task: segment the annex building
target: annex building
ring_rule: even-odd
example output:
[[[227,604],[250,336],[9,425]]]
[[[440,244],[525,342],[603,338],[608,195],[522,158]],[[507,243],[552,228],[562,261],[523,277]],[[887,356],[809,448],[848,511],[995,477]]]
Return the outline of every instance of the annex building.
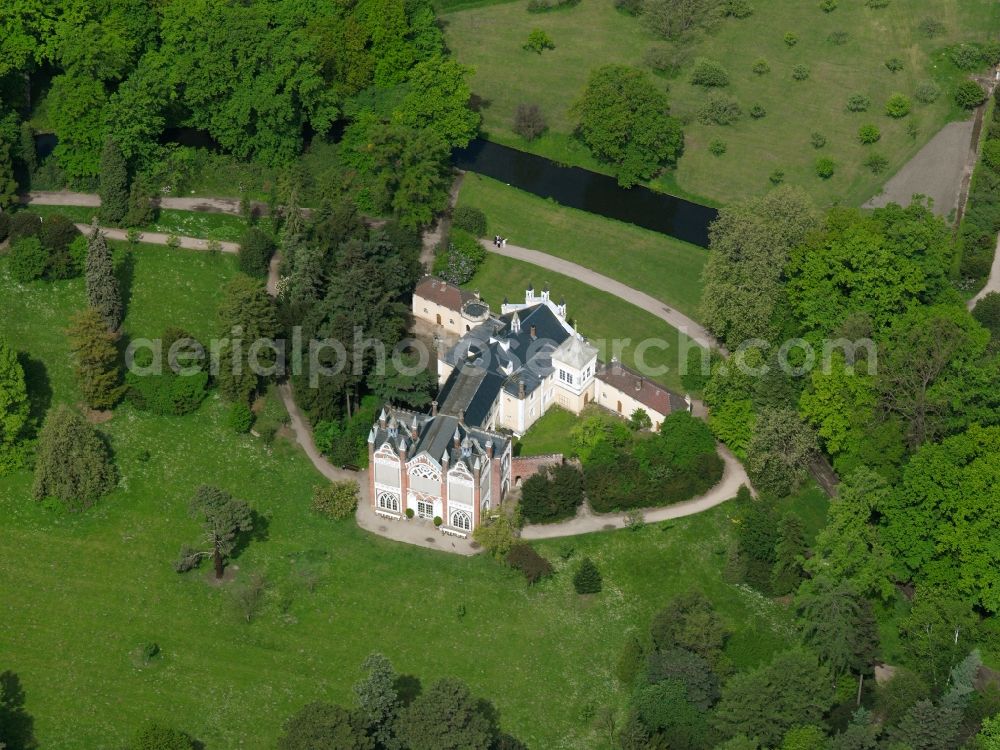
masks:
[[[616,361],[603,366],[598,360],[598,350],[568,323],[566,302],[554,303],[547,287],[538,294],[527,288],[523,304],[504,301],[497,315],[476,295],[429,275],[418,284],[411,304],[414,317],[460,339],[438,353],[439,395],[427,414],[387,406],[369,434],[371,497],[375,512],[394,519],[409,515],[439,520],[443,532],[465,536],[475,529],[491,508],[498,506],[511,488],[511,436],[521,436],[554,404],[577,414],[592,402],[627,418],[640,408],[648,414],[655,430],[670,412],[690,409],[690,402]]]

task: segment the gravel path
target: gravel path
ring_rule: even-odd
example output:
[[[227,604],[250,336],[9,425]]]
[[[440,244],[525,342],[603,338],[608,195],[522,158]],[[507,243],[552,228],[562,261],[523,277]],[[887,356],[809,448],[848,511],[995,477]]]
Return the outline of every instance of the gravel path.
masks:
[[[241,216],[240,199],[209,197],[160,197],[155,201],[160,208],[196,212],[223,213]],[[64,206],[97,207],[101,205],[100,197],[96,194],[65,191],[34,191],[19,197],[22,204],[32,204]],[[269,212],[267,204],[254,200],[251,207],[259,215],[265,215]]]
[[[418,521],[394,521],[377,516],[370,506],[368,495],[368,475],[366,471],[355,472],[334,466],[316,448],[311,427],[295,402],[291,385],[286,382],[278,386],[279,395],[289,416],[290,426],[296,441],[319,473],[331,481],[352,480],[359,484],[359,503],[355,518],[359,527],[385,538],[437,550],[466,555],[476,554],[481,550],[474,542],[442,534],[434,527]],[[578,279],[589,285],[615,295],[627,302],[643,307],[688,335],[703,346],[718,346],[713,338],[698,324],[647,295],[576,264],[540,252],[509,245],[504,248],[504,254]],[[733,497],[741,484],[751,485],[743,467],[727,449],[718,445],[725,466],[722,480],[703,496],[670,506],[644,511],[644,519],[653,522],[690,515],[710,509]],[[524,526],[521,537],[528,540],[560,537],[624,527],[625,515],[598,515],[584,508],[576,518],[557,524]],[[272,296],[276,293],[281,259],[276,254],[269,267],[267,290]],[[205,251],[209,242],[196,238],[180,237],[180,248]],[[90,200],[92,195],[75,193],[62,193],[63,205],[94,205],[86,202],[78,203],[69,202]],[[160,233],[142,233],[141,241],[152,244],[167,245],[168,236]],[[98,227],[109,239],[127,240],[126,230]],[[237,253],[238,243],[219,243],[223,252]],[[78,224],[78,228],[85,233],[92,231],[92,225]],[[483,242],[491,251],[500,252],[491,243]]]
[[[580,265],[559,257],[508,243],[503,248],[498,248],[490,241],[485,239],[480,241],[488,251],[536,265],[580,281],[590,286],[613,295],[654,315],[688,336],[702,347],[719,349],[724,354],[728,354],[725,349],[705,328],[692,319],[674,309],[667,306],[661,301],[647,294]]]
[[[933,210],[937,215],[946,216],[958,206],[963,179],[971,170],[975,162],[975,144],[972,140],[975,120],[948,123],[909,161],[885,185],[882,192],[864,204],[865,208],[883,207],[891,202],[907,205],[914,194],[923,194],[933,199]]]
[[[205,251],[209,249],[209,240],[179,236],[179,248]],[[149,232],[140,232],[139,237],[140,241],[149,244],[168,245],[169,235],[163,233]],[[126,230],[103,227],[99,227],[100,231],[108,238],[114,240],[128,240],[128,234]],[[221,252],[236,254],[239,250],[239,244],[234,242],[218,242]],[[93,229],[93,225],[80,223],[75,225],[83,234],[89,234]]]
[[[742,465],[729,450],[721,444],[717,444],[717,449],[724,462],[724,472],[721,481],[701,496],[665,507],[643,510],[643,519],[649,523],[684,517],[711,509],[736,496],[740,486],[744,484],[749,488],[750,482]],[[527,525],[522,528],[522,538],[528,540],[554,538],[621,528],[626,526],[626,514],[596,514],[587,507],[583,507],[576,517],[559,523]]]
[[[991,292],[1000,292],[1000,237],[998,237],[998,242],[993,261],[989,277],[983,289],[978,292],[976,296],[969,300],[967,304],[968,309],[973,309],[978,301],[987,294]]]

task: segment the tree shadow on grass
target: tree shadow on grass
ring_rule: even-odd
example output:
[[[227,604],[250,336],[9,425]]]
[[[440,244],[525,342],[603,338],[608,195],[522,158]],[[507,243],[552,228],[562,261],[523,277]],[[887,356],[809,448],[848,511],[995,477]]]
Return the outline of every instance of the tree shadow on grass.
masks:
[[[262,514],[255,510],[252,510],[252,529],[248,532],[239,534],[229,556],[229,560],[236,560],[249,545],[252,542],[266,542],[269,538],[270,517]]]
[[[9,670],[0,674],[0,745],[9,750],[35,750],[38,746],[34,733],[34,719],[24,710],[25,693],[17,674]]]
[[[407,707],[419,696],[422,691],[422,686],[420,678],[414,675],[402,674],[397,676],[393,686],[403,706]]]
[[[29,405],[29,416],[32,426],[32,434],[36,434],[52,402],[53,392],[45,363],[41,360],[32,358],[26,352],[18,352],[18,360],[24,372]]]
[[[123,307],[122,320],[127,316],[132,300],[132,295],[134,280],[135,262],[134,251],[130,248],[126,248],[121,255],[115,270],[115,274],[119,284],[119,289]]]

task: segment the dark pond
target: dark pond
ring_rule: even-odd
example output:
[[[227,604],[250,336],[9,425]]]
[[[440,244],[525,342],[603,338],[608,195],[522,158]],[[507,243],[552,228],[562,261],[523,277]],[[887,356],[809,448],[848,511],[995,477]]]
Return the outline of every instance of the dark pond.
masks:
[[[202,148],[216,152],[222,150],[219,144],[208,131],[190,127],[169,127],[162,132],[159,138],[160,144],[176,144],[187,147],[196,148]]]
[[[717,209],[637,186],[629,189],[621,188],[614,178],[577,167],[560,166],[548,159],[477,138],[467,148],[454,152],[453,161],[457,168],[485,175],[544,198],[552,198],[560,204],[626,222],[669,235],[699,246],[708,247],[708,225],[717,217]]]
[[[40,133],[34,135],[34,140],[36,155],[39,162],[48,157],[53,151],[58,142],[57,136],[53,133]]]

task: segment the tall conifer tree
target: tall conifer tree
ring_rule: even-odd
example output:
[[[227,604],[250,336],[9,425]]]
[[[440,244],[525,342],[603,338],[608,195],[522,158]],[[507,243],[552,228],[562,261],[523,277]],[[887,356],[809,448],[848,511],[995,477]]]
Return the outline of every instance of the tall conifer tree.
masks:
[[[77,382],[85,401],[93,409],[107,409],[115,405],[123,394],[125,388],[121,384],[121,375],[114,335],[108,331],[99,313],[93,308],[86,308],[73,316],[67,332],[74,357]]]
[[[96,226],[89,237],[86,270],[86,286],[89,305],[97,311],[109,330],[115,331],[120,327],[123,317],[123,303],[117,279],[115,275],[111,253],[104,236]]]

